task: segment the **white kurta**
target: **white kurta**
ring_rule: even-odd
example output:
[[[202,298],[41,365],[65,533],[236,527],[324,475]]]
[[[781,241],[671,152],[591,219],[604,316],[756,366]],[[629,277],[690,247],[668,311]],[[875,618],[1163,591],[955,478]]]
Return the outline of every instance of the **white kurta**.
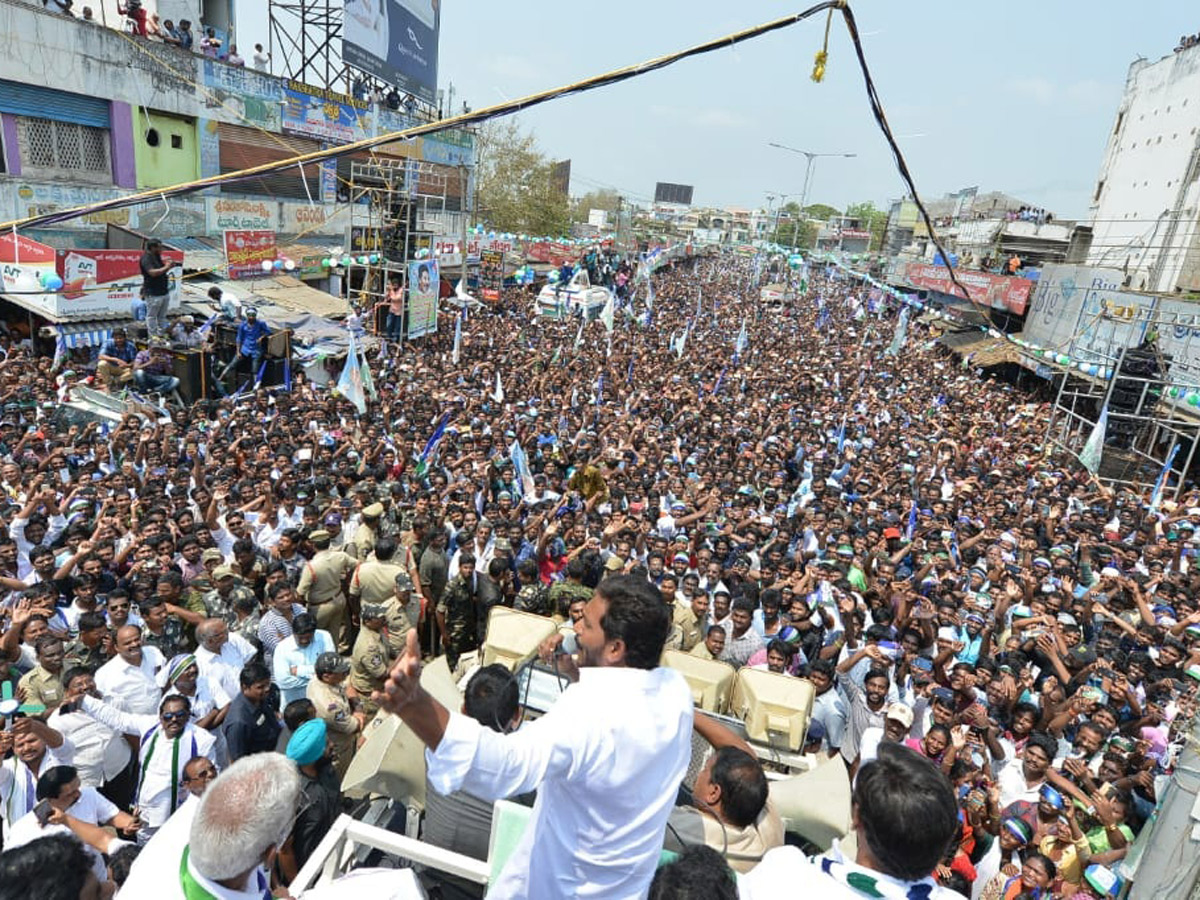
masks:
[[[158,717],[124,712],[86,695],[82,699],[83,711],[115,730],[140,737],[138,788],[135,800],[144,826],[140,836],[143,841],[162,826],[189,794],[181,782],[185,764],[195,756],[204,756],[215,763],[215,739],[212,734],[189,723],[174,741],[162,734]],[[172,786],[176,803],[172,805]]]
[[[693,709],[691,692],[680,673],[662,667],[654,669],[584,668],[579,683],[568,688],[548,714],[504,736],[454,712],[437,752],[427,752],[429,782],[441,793],[462,789],[478,797],[495,800],[538,789],[532,816],[519,844],[487,896],[492,900],[521,897],[638,898],[644,895],[653,876],[662,846],[666,822],[690,759]]]
[[[135,714],[157,714],[161,691],[155,677],[164,664],[164,658],[157,648],[145,645],[142,649],[142,662],[140,666],[132,666],[118,655],[100,667],[95,676],[96,687],[110,704]]]

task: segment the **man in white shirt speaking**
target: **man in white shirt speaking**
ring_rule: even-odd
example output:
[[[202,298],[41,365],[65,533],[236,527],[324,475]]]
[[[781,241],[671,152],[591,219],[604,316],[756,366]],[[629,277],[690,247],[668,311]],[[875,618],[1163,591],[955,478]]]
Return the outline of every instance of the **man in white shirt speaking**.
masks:
[[[554,654],[560,673],[574,682],[547,714],[510,734],[500,734],[442,706],[419,686],[420,650],[415,629],[376,701],[402,718],[429,749],[426,754],[429,783],[441,793],[462,789],[480,798],[497,799],[537,789],[539,796],[520,842],[488,894],[489,900],[520,897],[637,898],[646,894],[663,844],[665,825],[690,758],[693,705],[690,690],[680,674],[657,665],[671,624],[669,609],[646,578],[619,576],[601,581],[575,626],[579,649],[577,660],[559,653],[560,635],[543,644],[543,654]]]

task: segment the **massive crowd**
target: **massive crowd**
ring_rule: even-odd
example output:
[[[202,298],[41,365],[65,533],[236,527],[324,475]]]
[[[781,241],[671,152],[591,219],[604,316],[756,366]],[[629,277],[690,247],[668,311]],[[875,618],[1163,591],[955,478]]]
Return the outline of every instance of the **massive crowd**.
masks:
[[[814,268],[795,302],[769,310],[757,301],[763,263],[724,256],[685,259],[654,274],[651,309],[646,280],[621,267],[622,303],[610,338],[601,322],[533,320],[527,294],[507,292],[499,309],[469,317],[456,361],[450,326],[418,344],[388,347],[370,361],[379,395],[362,417],[346,399],[297,377],[290,393],[261,391],[176,412],[170,425],[128,419],[112,431],[52,424],[57,388],[47,360],[10,345],[0,368],[0,499],[4,685],[23,706],[0,736],[0,896],[72,851],[66,833],[84,843],[88,877],[140,898],[154,878],[194,877],[178,862],[193,817],[222,828],[206,792],[228,768],[230,791],[259,777],[236,761],[279,749],[299,771],[299,812],[254,872],[286,885],[343,807],[338,784],[378,706],[404,713],[440,756],[467,738],[460,720],[413,703],[404,685],[423,649],[463,669],[481,644],[489,609],[499,603],[576,625],[579,665],[608,665],[659,653],[631,631],[614,644],[612,618],[588,613],[597,584],[610,610],[650,593],[666,612],[657,645],[812,680],[817,692],[808,744],[815,757],[854,772],[858,857],[825,856],[823,872],[855,896],[905,896],[914,883],[975,898],[1107,896],[1122,858],[1153,811],[1192,713],[1200,670],[1200,618],[1191,563],[1200,505],[1196,487],[1152,510],[1146,496],[1102,486],[1074,461],[1044,444],[1045,407],[1007,384],[961,366],[914,321],[904,342],[894,342],[896,310],[858,281]],[[663,810],[677,844],[709,843],[740,876],[742,896],[764,896],[790,879],[781,826],[751,748],[689,707],[686,719],[717,752],[695,783],[693,810]],[[879,793],[931,778],[954,789],[949,822],[893,853],[867,817],[890,814]],[[521,720],[510,676],[485,668],[469,682],[464,712],[488,732],[510,732]],[[613,750],[604,778],[627,766],[674,796],[681,772],[666,755],[631,760]],[[463,773],[431,756],[431,783],[462,803]],[[574,871],[612,878],[601,846],[586,846]],[[202,871],[218,854],[208,843],[191,857],[202,885],[245,873]],[[653,895],[667,897],[683,863],[710,864],[689,851],[656,879]],[[583,679],[572,715],[588,717],[587,688],[601,716],[607,700]],[[644,895],[653,866],[640,882],[590,896]],[[465,826],[453,821],[440,841],[461,851]],[[526,774],[502,782],[519,794],[542,784]],[[638,747],[654,738],[648,725],[628,739]],[[437,831],[433,790],[426,832]],[[664,819],[650,827],[661,847]]]

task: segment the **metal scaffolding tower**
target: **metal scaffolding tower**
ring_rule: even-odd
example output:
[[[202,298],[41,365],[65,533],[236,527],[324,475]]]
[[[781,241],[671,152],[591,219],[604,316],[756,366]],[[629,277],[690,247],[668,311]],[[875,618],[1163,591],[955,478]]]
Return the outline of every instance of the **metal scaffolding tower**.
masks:
[[[277,74],[310,85],[348,94],[353,92],[354,71],[345,65],[341,56],[341,43],[345,0],[269,0],[269,49],[272,59],[272,68]]]
[[[444,167],[418,160],[377,155],[368,161],[351,161],[349,192],[353,199],[347,241],[352,262],[348,269],[346,283],[350,296],[355,297],[364,309],[371,309],[384,300],[387,280],[394,275],[399,277],[402,285],[407,288],[407,264],[422,250],[433,252],[434,232],[428,228],[430,218],[446,212],[448,177]]]
[[[1097,477],[1103,483],[1143,490],[1153,486],[1168,459],[1173,459],[1162,497],[1176,497],[1193,463],[1200,434],[1200,368],[1191,363],[1200,353],[1200,321],[1200,304],[1194,314],[1152,305],[1105,310],[1085,327],[1086,340],[1078,330],[1069,347],[1062,348],[1073,364],[1057,366],[1058,393],[1047,423],[1047,444],[1053,443],[1079,456],[1106,406],[1109,416]],[[1172,335],[1168,353],[1160,345],[1160,335]]]

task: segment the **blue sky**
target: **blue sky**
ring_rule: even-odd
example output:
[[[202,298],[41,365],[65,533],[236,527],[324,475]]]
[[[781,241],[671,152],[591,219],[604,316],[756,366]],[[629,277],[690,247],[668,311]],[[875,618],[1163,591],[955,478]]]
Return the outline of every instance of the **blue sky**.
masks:
[[[1200,6],[1181,0],[1155,0],[1133,6],[1108,2],[979,2],[860,0],[853,3],[878,91],[923,197],[932,198],[968,185],[1015,194],[1064,218],[1084,217],[1129,64],[1140,55],[1154,60],[1171,52],[1181,34],[1200,32]],[[696,205],[764,206],[766,192],[799,194],[804,178],[804,158],[766,146],[771,141],[817,152],[854,152],[856,159],[818,159],[809,200],[838,206],[869,199],[879,205],[903,193],[900,180],[868,108],[857,63],[839,16],[835,16],[826,79],[818,86],[808,77],[823,35],[824,15],[773,34],[608,88],[553,102],[518,117],[550,157],[572,159],[572,194],[610,185],[639,200],[651,198],[656,180],[694,184]],[[642,60],[805,8],[775,0],[742,0],[738,3],[668,0],[580,2],[442,0],[439,83],[476,108]],[[266,34],[265,22],[242,21],[241,35]]]

